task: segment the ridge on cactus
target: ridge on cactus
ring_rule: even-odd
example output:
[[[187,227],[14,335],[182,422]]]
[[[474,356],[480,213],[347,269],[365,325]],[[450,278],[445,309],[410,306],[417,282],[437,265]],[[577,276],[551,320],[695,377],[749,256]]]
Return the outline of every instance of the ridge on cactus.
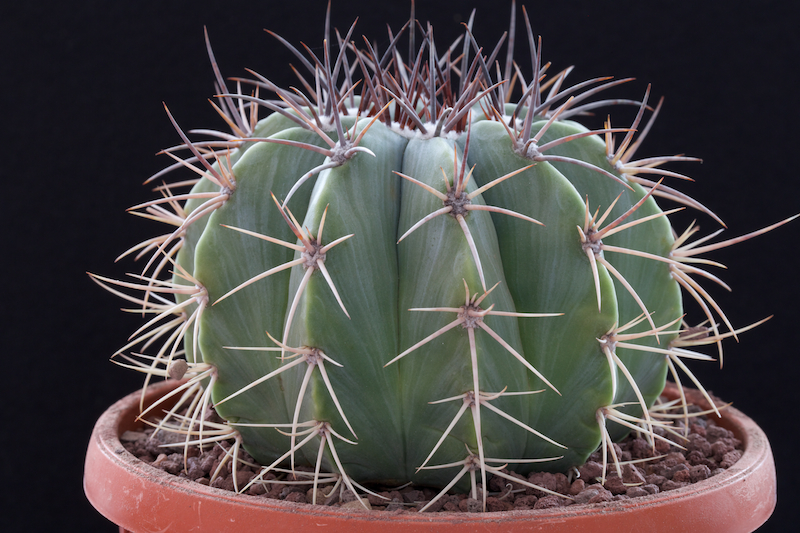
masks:
[[[649,86],[641,101],[602,99],[605,92],[631,79],[597,78],[573,84],[567,79],[573,67],[558,71],[543,59],[526,11],[522,9],[528,57],[513,56],[517,9],[512,1],[510,30],[492,47],[481,47],[473,38],[474,11],[460,39],[445,46],[435,42],[433,28],[414,19],[390,31],[386,50],[354,38],[355,22],[345,33],[331,32],[329,7],[321,56],[271,33],[300,60],[299,89],[278,87],[262,74],[225,80],[205,36],[217,86],[214,107],[231,131],[201,130],[209,139],[192,141],[167,110],[182,144],[163,151],[172,164],[151,178],[158,198],[131,208],[133,214],[165,223],[165,232],[124,252],[144,261],[143,269],[126,281],[91,275],[99,284],[133,304],[145,322],[115,354],[115,363],[146,373],[145,387],[155,376],[185,381],[169,396],[178,402],[164,414],[162,399],[142,414],[159,415],[158,430],[183,434],[185,446],[235,440],[227,458],[236,464],[241,446],[266,467],[250,483],[277,469],[313,468],[314,483],[335,478],[355,493],[410,482],[446,491],[466,488],[485,502],[488,476],[512,478],[501,469],[568,471],[598,449],[620,468],[612,443],[635,430],[654,443],[671,424],[656,403],[668,374],[680,385],[685,375],[713,403],[685,360],[722,361],[722,342],[764,321],[736,329],[704,287],[711,282],[729,288],[711,270],[722,265],[701,256],[773,229],[796,217],[734,239],[712,242],[721,230],[699,238],[697,226],[673,229],[668,215],[690,207],[723,224],[710,209],[667,184],[689,178],[662,165],[698,160],[679,155],[635,158],[664,101],[651,107]],[[601,107],[631,105],[639,109],[631,125],[590,130],[575,120]],[[696,301],[704,316],[690,319],[684,315],[684,297]],[[191,178],[163,181],[181,168],[192,171]],[[212,405],[225,423],[209,422],[204,415]],[[410,56],[402,57],[401,42],[408,41]],[[716,345],[712,356],[696,350]],[[663,212],[656,201],[676,206]]]

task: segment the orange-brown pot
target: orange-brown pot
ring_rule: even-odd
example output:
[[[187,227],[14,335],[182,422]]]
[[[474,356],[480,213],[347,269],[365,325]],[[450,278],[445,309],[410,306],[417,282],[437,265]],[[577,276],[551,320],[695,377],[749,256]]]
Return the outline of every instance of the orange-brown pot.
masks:
[[[765,433],[749,418],[734,408],[724,410],[721,425],[734,432],[744,445],[744,454],[736,464],[721,474],[683,488],[628,500],[532,511],[514,511],[495,513],[395,513],[380,511],[343,511],[337,508],[287,502],[234,493],[202,485],[167,473],[137,459],[122,447],[119,437],[124,431],[142,427],[135,422],[140,396],[138,392],[123,398],[102,415],[95,427],[87,453],[84,480],[85,494],[97,510],[120,527],[121,532],[142,533],[184,531],[217,533],[322,531],[326,533],[378,531],[384,533],[546,532],[551,533],[646,531],[651,533],[714,532],[734,533],[754,531],[770,517],[776,504],[776,477],[773,456]],[[153,401],[176,383],[169,381],[150,387],[146,400]],[[674,385],[668,384],[665,394],[672,397],[678,395]]]

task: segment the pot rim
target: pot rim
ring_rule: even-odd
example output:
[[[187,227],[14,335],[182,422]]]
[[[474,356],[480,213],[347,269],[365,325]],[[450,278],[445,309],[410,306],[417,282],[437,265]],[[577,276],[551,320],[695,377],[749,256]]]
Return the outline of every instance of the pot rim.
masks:
[[[276,500],[218,489],[175,476],[141,461],[124,449],[118,437],[125,431],[142,426],[135,423],[141,391],[137,391],[116,402],[99,418],[92,435],[85,464],[84,489],[87,497],[99,512],[123,528],[133,531],[158,531],[177,522],[186,530],[224,532],[267,528],[271,531],[297,530],[300,515],[313,524],[330,526],[341,525],[348,531],[377,527],[384,533],[465,531],[465,527],[480,527],[484,532],[493,524],[505,531],[514,524],[522,525],[521,531],[577,531],[580,526],[595,531],[624,531],[623,523],[631,520],[652,532],[724,531],[728,533],[753,531],[768,519],[776,505],[776,477],[773,455],[766,436],[753,420],[734,408],[726,407],[718,424],[732,431],[743,443],[744,453],[738,462],[723,472],[702,481],[677,489],[631,499],[593,504],[579,504],[550,509],[476,513],[403,513],[351,510]],[[171,380],[148,387],[145,405],[151,403],[179,384]],[[665,395],[677,397],[677,386],[668,382]],[[695,394],[689,401],[702,407],[703,397]],[[191,509],[187,516],[179,516],[180,507]],[[143,520],[150,525],[136,525]]]

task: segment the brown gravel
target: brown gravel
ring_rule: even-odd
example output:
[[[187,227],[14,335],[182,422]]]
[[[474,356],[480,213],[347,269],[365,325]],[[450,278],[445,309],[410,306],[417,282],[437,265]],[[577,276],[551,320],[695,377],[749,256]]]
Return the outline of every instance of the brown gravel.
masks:
[[[494,476],[488,480],[487,511],[538,509],[627,499],[675,489],[706,479],[733,465],[742,456],[741,442],[729,431],[715,424],[713,418],[700,417],[690,419],[690,433],[686,441],[660,433],[682,443],[685,449],[656,440],[655,452],[643,438],[631,435],[615,446],[617,455],[622,462],[663,456],[649,461],[623,465],[621,479],[611,464],[604,484],[599,483],[602,472],[602,458],[599,451],[591,455],[588,461],[569,477],[563,473],[533,472],[526,477],[503,470],[515,477],[567,496],[559,497]],[[160,432],[154,438],[152,428],[138,432],[126,432],[120,437],[124,447],[138,458],[169,473],[221,489],[235,490],[230,460],[215,475],[221,459],[232,443],[225,442],[201,451],[197,446],[189,448],[185,468],[182,445],[177,453],[161,446],[166,443],[181,442],[183,438]],[[432,499],[439,492],[426,487],[407,486],[399,491],[382,487],[372,487],[381,497],[372,495],[362,496],[363,504],[347,489],[331,490],[332,484],[322,485],[317,490],[317,503],[356,509],[368,508],[390,512],[414,512]],[[245,492],[251,495],[309,504],[314,497],[312,485],[302,473],[312,470],[299,467],[297,480],[289,474],[276,475],[271,472],[264,476],[265,483],[255,483]],[[481,503],[465,494],[449,494],[436,501],[427,511],[476,512],[481,511]],[[239,456],[243,463],[237,466],[237,485],[241,490],[262,468],[242,449]],[[682,421],[677,421],[676,430],[683,427]]]

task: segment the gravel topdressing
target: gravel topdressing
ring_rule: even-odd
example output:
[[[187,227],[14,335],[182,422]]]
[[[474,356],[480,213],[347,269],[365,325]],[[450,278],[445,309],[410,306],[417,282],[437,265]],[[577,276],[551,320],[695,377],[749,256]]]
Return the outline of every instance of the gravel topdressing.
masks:
[[[563,495],[557,496],[496,476],[488,478],[487,511],[528,510],[612,501],[638,497],[676,489],[708,478],[733,465],[742,456],[742,443],[728,430],[715,424],[716,416],[696,416],[689,420],[689,435],[685,441],[656,427],[656,432],[670,439],[674,445],[656,439],[655,449],[642,437],[632,434],[614,446],[622,465],[620,478],[610,460],[605,482],[601,484],[602,470],[602,457],[599,451],[592,454],[584,465],[568,473],[535,472],[522,476],[506,469],[502,470],[513,477]],[[223,442],[203,450],[196,446],[190,447],[184,464],[183,437],[162,432],[153,435],[152,427],[139,431],[127,431],[120,438],[124,447],[139,459],[167,472],[203,484],[226,490],[235,490],[231,459],[216,472],[232,442]],[[378,495],[362,494],[361,501],[344,486],[330,482],[318,484],[316,504],[375,511],[400,512],[416,512],[437,495],[438,490],[410,485],[402,488],[368,487]],[[263,476],[263,482],[254,483],[244,492],[250,495],[302,503],[313,502],[312,468],[297,467],[295,475],[289,472],[270,472]],[[480,512],[482,505],[479,498],[474,500],[467,494],[447,494],[437,500],[425,512]],[[240,450],[236,474],[238,489],[245,487],[262,469],[245,450]],[[684,427],[683,420],[676,420],[674,429],[681,434]],[[162,447],[169,443],[180,443],[180,447]]]

